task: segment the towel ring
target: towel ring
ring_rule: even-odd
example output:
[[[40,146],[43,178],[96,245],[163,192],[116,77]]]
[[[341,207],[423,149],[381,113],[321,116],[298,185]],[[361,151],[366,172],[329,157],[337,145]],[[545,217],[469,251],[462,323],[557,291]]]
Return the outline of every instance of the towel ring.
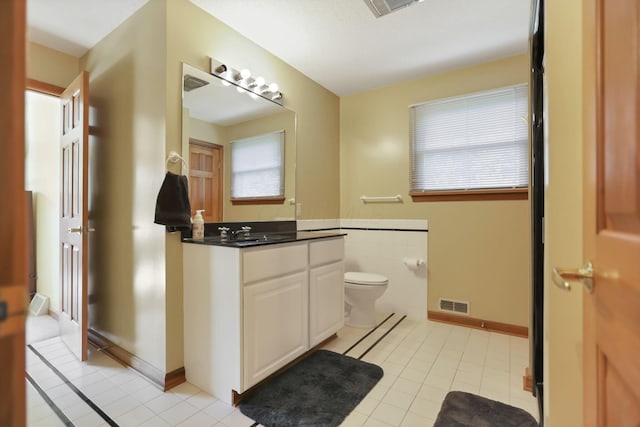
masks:
[[[184,175],[188,175],[188,167],[186,162],[183,157],[180,156],[177,152],[173,151],[171,151],[166,161],[166,168],[168,171],[169,163],[174,163],[181,162],[184,171]]]

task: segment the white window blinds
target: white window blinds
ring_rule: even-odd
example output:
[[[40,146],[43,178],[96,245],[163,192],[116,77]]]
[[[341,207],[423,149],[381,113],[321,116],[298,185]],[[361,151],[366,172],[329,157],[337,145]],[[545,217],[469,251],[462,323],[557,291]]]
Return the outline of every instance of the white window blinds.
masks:
[[[418,192],[452,190],[456,191],[465,190],[522,188],[528,186],[528,86],[524,84],[480,93],[430,102],[411,107],[412,134],[411,167],[411,192]]]
[[[284,131],[279,131],[242,139],[231,142],[231,199],[263,197],[284,197]]]

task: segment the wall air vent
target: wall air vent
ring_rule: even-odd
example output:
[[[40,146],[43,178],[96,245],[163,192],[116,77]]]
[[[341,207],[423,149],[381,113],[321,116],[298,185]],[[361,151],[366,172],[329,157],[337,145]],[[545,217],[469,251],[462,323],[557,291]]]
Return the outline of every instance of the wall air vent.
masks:
[[[193,90],[204,86],[209,84],[210,83],[201,79],[185,73],[184,78],[184,90],[185,92],[189,92]]]
[[[49,298],[38,293],[36,293],[33,298],[29,306],[29,314],[33,316],[38,316],[48,314],[49,304]]]
[[[469,303],[464,301],[458,301],[440,298],[439,301],[439,309],[442,311],[448,311],[453,312],[459,314],[469,315]]]
[[[368,7],[369,7],[376,17],[380,17],[403,8],[422,1],[424,0],[364,0]]]

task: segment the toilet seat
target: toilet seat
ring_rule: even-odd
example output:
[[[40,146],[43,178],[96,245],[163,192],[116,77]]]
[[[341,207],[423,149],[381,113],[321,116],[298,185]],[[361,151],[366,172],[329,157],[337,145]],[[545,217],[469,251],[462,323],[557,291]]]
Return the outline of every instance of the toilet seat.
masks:
[[[344,282],[347,283],[357,285],[379,286],[383,286],[388,284],[388,279],[384,276],[372,273],[356,272],[346,272],[344,275]]]

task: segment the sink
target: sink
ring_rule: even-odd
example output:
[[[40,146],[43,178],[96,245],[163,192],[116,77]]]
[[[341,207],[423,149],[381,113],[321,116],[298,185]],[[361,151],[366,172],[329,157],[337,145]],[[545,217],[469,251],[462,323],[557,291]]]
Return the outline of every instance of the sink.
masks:
[[[250,235],[248,239],[244,239],[244,240],[254,240],[275,241],[290,240],[295,239],[295,235],[283,235],[264,233],[255,233]],[[239,239],[239,240],[243,240],[243,239]]]
[[[295,235],[272,234],[266,233],[252,233],[246,237],[242,237],[232,240],[228,238],[223,238],[219,236],[205,236],[204,243],[211,243],[222,244],[235,247],[242,247],[286,241],[295,240]]]

